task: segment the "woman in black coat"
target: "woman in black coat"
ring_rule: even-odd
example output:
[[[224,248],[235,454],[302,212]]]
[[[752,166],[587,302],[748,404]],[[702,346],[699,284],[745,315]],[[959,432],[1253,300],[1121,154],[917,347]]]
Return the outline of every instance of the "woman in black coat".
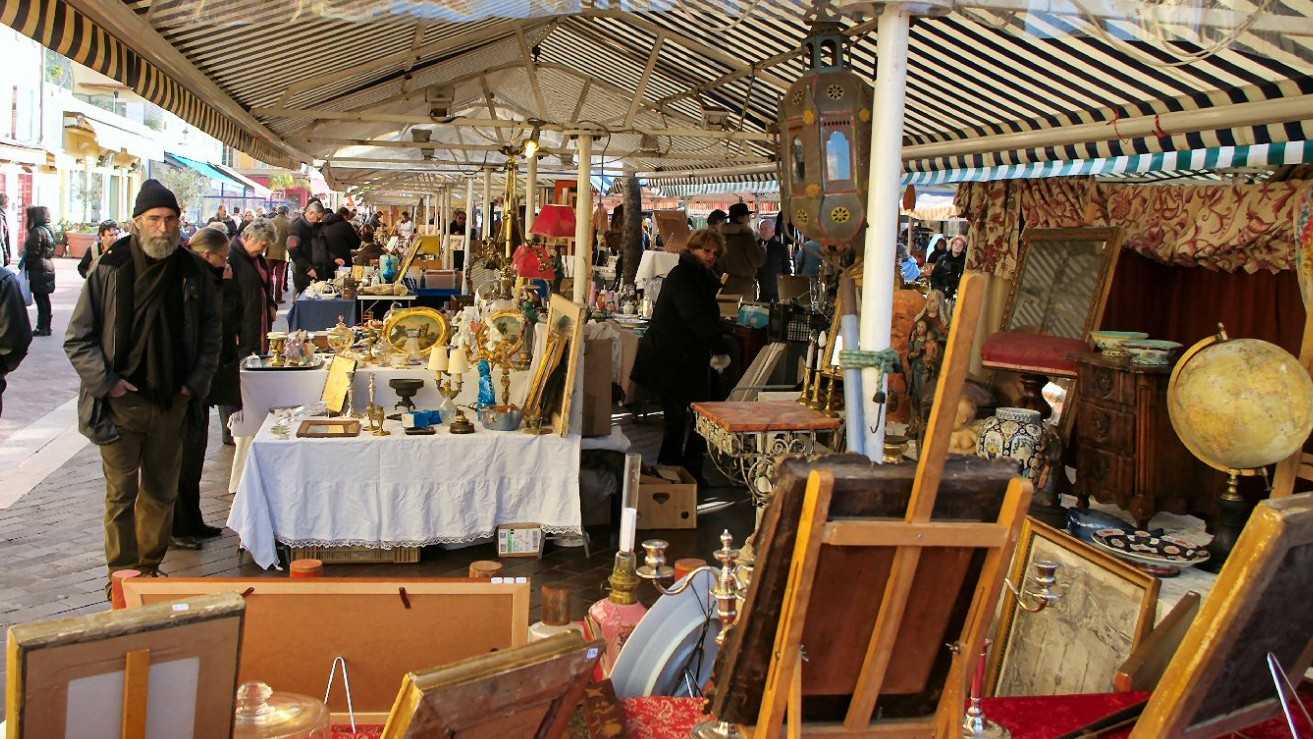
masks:
[[[664,437],[658,460],[660,464],[684,466],[694,477],[701,478],[705,441],[690,429],[689,403],[711,399],[711,372],[713,365],[722,369],[728,365],[728,357],[724,352],[719,323],[720,316],[716,298],[720,283],[711,269],[724,248],[724,238],[716,231],[704,229],[691,235],[678,263],[665,278],[648,328],[640,343],[630,378],[660,396],[664,413]]]
[[[335,267],[348,266],[352,265],[352,254],[360,246],[361,240],[350,220],[350,211],[345,208],[340,208],[330,218],[326,218],[321,229],[321,234],[326,244],[329,255],[333,262]],[[320,279],[332,279],[333,274],[320,275]]]
[[[934,262],[934,268],[930,278],[930,288],[941,291],[946,299],[951,300],[955,297],[956,291],[965,269],[966,257],[966,237],[958,235],[950,241],[948,251]]]
[[[37,326],[32,336],[50,336],[52,312],[49,295],[55,291],[55,268],[52,260],[55,255],[55,236],[49,225],[50,217],[48,208],[40,206],[32,206],[27,209],[28,233],[20,266],[27,271],[33,298],[38,310]]]

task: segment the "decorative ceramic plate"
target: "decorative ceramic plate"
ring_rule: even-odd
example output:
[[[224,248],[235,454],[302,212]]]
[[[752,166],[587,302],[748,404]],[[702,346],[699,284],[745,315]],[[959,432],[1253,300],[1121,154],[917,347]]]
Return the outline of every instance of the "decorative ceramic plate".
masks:
[[[640,622],[621,648],[612,671],[611,678],[618,697],[663,696],[691,696],[690,683],[695,686],[706,685],[719,651],[715,642],[720,626],[714,598],[709,594],[716,580],[710,571],[704,570],[694,575],[694,583],[679,596],[662,596]],[[686,666],[690,674],[686,678],[684,671]]]
[[[1183,568],[1193,566],[1208,560],[1211,554],[1203,547],[1197,547],[1171,536],[1155,536],[1143,530],[1127,531],[1116,529],[1103,529],[1094,533],[1092,540],[1095,545],[1126,559],[1151,566]]]

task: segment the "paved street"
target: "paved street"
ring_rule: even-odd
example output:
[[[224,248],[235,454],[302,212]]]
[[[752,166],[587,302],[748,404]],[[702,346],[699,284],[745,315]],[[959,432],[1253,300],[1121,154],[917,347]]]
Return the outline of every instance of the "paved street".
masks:
[[[56,292],[52,295],[53,333],[50,337],[34,338],[29,354],[18,369],[7,377],[9,386],[4,395],[4,409],[0,421],[0,444],[4,443],[15,431],[55,410],[60,405],[76,395],[78,386],[77,377],[63,351],[62,342],[69,318],[79,296],[83,281],[76,268],[77,259],[56,259]],[[28,308],[29,318],[34,328],[36,324],[36,306]]]

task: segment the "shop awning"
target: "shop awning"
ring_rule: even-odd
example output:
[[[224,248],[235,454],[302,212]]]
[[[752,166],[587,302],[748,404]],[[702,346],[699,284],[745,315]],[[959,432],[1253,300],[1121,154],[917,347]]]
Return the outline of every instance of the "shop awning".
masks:
[[[95,143],[99,148],[117,153],[123,153],[142,160],[163,160],[165,156],[164,148],[158,141],[76,112],[65,112],[65,128],[71,127],[88,130],[94,135]]]
[[[237,180],[228,176],[209,164],[176,154],[168,153],[165,160],[173,165],[190,169],[210,179],[236,189],[233,195],[244,191],[246,186]]]
[[[272,192],[269,188],[257,182],[229,167],[225,165],[214,163],[209,166],[219,171],[230,179],[234,180],[252,191],[251,194],[259,198],[269,198]]]
[[[1280,143],[1204,148],[1185,151],[1032,163],[984,167],[970,167],[931,172],[914,172],[904,176],[904,184],[926,185],[1016,179],[1075,176],[1111,176],[1162,173],[1199,172],[1219,169],[1313,163],[1313,141],[1301,140]]]

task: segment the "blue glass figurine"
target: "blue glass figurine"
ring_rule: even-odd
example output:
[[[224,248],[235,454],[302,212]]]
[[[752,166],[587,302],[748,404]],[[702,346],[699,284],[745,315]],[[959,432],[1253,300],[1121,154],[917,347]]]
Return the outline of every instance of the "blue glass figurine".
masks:
[[[491,373],[491,366],[488,360],[483,359],[478,362],[479,384],[477,407],[481,409],[492,406],[496,404],[495,395],[492,382]]]

